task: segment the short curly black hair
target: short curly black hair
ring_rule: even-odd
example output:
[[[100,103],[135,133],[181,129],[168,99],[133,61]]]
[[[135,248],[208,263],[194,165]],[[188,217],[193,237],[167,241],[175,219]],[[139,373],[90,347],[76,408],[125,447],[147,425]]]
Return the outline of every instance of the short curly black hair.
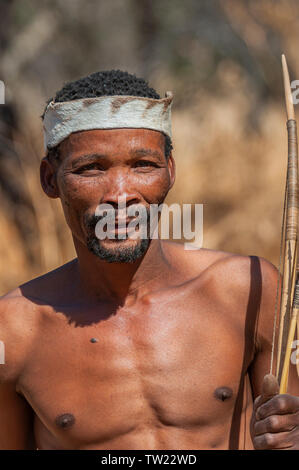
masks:
[[[149,86],[147,81],[125,71],[117,70],[109,70],[107,71],[95,72],[85,77],[64,84],[63,88],[56,93],[55,97],[48,100],[47,105],[50,101],[59,102],[69,101],[77,99],[88,98],[102,96],[125,95],[132,96],[136,96],[160,99],[160,95],[155,90]],[[165,155],[167,160],[173,147],[170,137],[165,134]],[[59,144],[58,146],[48,150],[48,155],[49,159],[59,160]],[[41,118],[44,118],[46,107]]]

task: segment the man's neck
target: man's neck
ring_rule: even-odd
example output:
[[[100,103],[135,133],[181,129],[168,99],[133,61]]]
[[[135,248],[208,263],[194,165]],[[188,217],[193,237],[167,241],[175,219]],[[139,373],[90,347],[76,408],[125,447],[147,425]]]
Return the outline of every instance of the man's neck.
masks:
[[[78,258],[78,272],[80,279],[80,283],[87,295],[97,298],[101,298],[110,301],[115,301],[121,305],[130,305],[136,301],[139,297],[151,291],[161,283],[161,278],[165,279],[169,276],[171,268],[169,260],[166,257],[160,239],[152,239],[146,254],[141,258],[132,263],[109,263],[101,259],[89,251],[86,246],[74,238],[74,243]]]

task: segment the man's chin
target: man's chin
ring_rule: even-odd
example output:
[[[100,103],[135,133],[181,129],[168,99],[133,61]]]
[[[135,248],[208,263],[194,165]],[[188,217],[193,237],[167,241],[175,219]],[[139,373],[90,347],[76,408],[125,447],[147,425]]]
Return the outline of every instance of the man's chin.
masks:
[[[87,239],[87,246],[89,250],[98,257],[103,260],[110,263],[132,263],[142,257],[146,252],[148,248],[149,244],[149,239],[138,239],[136,240],[128,238],[126,239],[104,240],[100,240],[95,237]]]

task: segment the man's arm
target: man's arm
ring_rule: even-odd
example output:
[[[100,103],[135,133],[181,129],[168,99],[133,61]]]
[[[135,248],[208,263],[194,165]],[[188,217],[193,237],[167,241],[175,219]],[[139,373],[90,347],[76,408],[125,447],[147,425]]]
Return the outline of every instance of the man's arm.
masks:
[[[276,296],[277,282],[278,277],[277,270],[269,263],[261,258],[262,286],[262,296],[260,309],[257,326],[257,351],[253,362],[250,367],[249,373],[255,402],[251,425],[251,433],[254,446],[257,449],[299,449],[299,378],[297,372],[296,365],[291,363],[289,372],[288,393],[280,396],[274,382],[264,381],[264,376],[269,373],[271,357],[273,331]],[[276,335],[278,335],[278,326],[277,324]]]
[[[23,397],[16,392],[13,384],[0,384],[0,450],[24,450],[35,449],[33,433],[33,411]],[[1,368],[4,365],[0,365]]]
[[[25,306],[20,297],[13,294],[9,294],[0,299],[0,339],[4,348],[4,359],[1,355],[0,372],[0,450],[22,450],[35,449],[33,434],[33,418],[34,414],[31,408],[24,398],[16,391],[16,386],[20,372],[23,368],[30,337],[25,333],[32,329],[32,322],[28,321],[29,316]]]

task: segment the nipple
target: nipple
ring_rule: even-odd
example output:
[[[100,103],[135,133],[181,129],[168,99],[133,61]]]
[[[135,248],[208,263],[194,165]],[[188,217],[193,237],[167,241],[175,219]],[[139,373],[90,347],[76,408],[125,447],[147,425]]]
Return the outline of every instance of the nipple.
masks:
[[[72,426],[75,422],[75,418],[72,414],[66,413],[58,416],[57,417],[55,421],[56,425],[61,428],[68,428]]]
[[[215,390],[214,394],[215,398],[220,399],[218,400],[224,401],[232,397],[233,393],[232,389],[228,388],[230,387],[220,387]]]

